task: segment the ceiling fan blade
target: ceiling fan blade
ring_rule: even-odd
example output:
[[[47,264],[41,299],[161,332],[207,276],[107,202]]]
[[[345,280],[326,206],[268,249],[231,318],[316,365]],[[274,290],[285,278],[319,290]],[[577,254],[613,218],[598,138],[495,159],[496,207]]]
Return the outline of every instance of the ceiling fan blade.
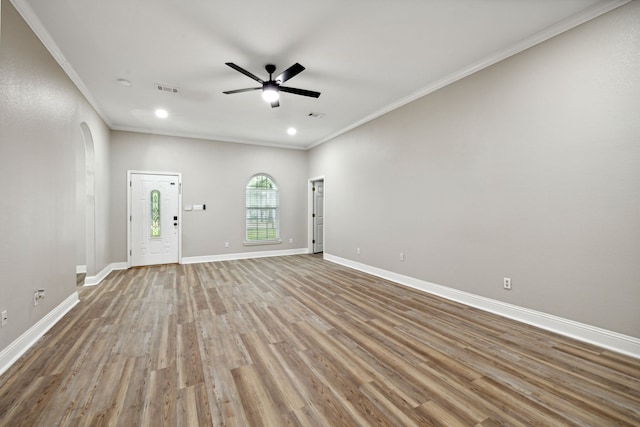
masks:
[[[226,65],[247,76],[260,83],[264,83],[264,81],[250,72],[239,66],[233,63],[227,61]]]
[[[247,92],[251,91],[260,90],[263,88],[259,87],[257,88],[249,88],[234,90],[229,91],[225,91],[222,93],[227,94],[231,94]]]
[[[272,102],[271,105],[272,108],[275,108],[280,106],[279,101],[280,100],[276,100]]]
[[[305,70],[305,67],[298,63],[296,63],[283,72],[278,76],[274,79],[280,83],[283,83],[290,79],[294,77],[304,70]]]
[[[279,88],[281,92],[286,92],[304,96],[312,97],[317,98],[319,97],[321,93],[313,91],[295,88],[280,86]]]

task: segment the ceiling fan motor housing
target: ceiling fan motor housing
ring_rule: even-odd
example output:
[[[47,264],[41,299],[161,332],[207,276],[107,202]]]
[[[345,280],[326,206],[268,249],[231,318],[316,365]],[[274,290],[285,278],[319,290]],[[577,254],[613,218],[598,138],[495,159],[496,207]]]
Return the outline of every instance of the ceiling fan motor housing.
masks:
[[[265,67],[266,70],[269,74],[271,80],[271,75],[275,72],[276,68],[276,66],[272,64],[267,64]]]

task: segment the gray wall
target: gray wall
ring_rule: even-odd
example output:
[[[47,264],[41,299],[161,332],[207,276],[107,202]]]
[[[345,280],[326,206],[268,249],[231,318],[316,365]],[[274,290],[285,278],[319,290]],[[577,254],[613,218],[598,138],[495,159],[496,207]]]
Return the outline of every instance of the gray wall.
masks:
[[[640,338],[640,2],[631,2],[623,7],[425,97],[311,150],[309,176],[326,175],[326,253],[446,286]],[[502,290],[503,277],[512,277],[513,291]],[[399,261],[399,252],[407,254],[404,262]]]
[[[182,212],[183,257],[220,255],[262,251],[287,250],[307,247],[307,155],[304,151],[146,134],[114,131],[112,135],[111,157],[111,228],[115,240],[111,255],[112,261],[126,261],[126,202],[126,182],[127,170],[181,172],[183,179],[183,204],[206,204],[206,211]],[[280,191],[280,228],[282,245],[243,246],[245,229],[244,213],[245,201],[245,188],[251,176],[257,173],[267,173],[275,179]],[[225,249],[224,242],[230,242],[230,247]]]
[[[207,203],[205,212],[183,212],[183,257],[307,248],[307,178],[326,176],[326,251],[331,254],[414,277],[634,336],[640,337],[640,119],[640,4],[635,1],[569,32],[434,93],[307,152],[180,138],[110,131],[12,7],[8,0],[2,0],[0,59],[0,170],[4,173],[6,194],[0,205],[0,310],[9,309],[9,326],[0,329],[0,350],[5,348],[75,291],[76,248],[77,187],[76,146],[84,143],[80,125],[87,124],[93,140],[94,212],[85,222],[92,225],[93,246],[84,250],[92,276],[111,263],[126,261],[126,170],[182,171],[185,204]],[[281,246],[244,247],[244,186],[251,175],[260,172],[271,174],[281,187]],[[47,298],[35,309],[31,301],[34,289],[45,286]],[[514,290],[502,291],[502,277],[512,277]],[[404,263],[398,260],[399,252],[407,254]]]
[[[109,130],[8,1],[3,0],[0,51],[0,170],[3,174],[3,196],[0,201],[0,310],[8,309],[8,325],[0,330],[0,350],[7,346],[63,301],[75,292],[76,244],[74,219],[76,215],[76,145],[82,138],[80,124],[86,122],[93,132],[96,148],[103,156],[96,166],[96,182],[103,193],[95,202],[105,206],[108,195],[108,181],[105,175],[108,159],[108,140]],[[106,265],[108,240],[100,240],[95,251],[96,264]],[[102,239],[107,239],[105,212],[96,216],[97,235]],[[46,298],[37,307],[33,307],[33,292],[39,288],[46,289]]]

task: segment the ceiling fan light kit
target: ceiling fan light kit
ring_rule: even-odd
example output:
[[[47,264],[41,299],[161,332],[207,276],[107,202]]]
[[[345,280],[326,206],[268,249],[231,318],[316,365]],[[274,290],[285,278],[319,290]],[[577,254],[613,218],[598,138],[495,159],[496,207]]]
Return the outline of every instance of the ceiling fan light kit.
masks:
[[[258,90],[262,90],[262,96],[265,101],[271,104],[272,108],[279,107],[279,92],[285,92],[303,96],[318,98],[320,96],[320,92],[283,86],[280,85],[302,72],[305,68],[301,64],[297,63],[288,68],[274,79],[272,76],[276,69],[275,65],[271,64],[266,64],[265,69],[270,76],[266,81],[258,77],[241,67],[228,61],[226,65],[254,80],[261,84],[261,87],[240,89],[222,92],[225,94],[232,94]]]
[[[270,82],[266,82],[263,86],[263,91],[262,96],[265,101],[269,103],[272,103],[279,100],[279,89],[277,85]]]

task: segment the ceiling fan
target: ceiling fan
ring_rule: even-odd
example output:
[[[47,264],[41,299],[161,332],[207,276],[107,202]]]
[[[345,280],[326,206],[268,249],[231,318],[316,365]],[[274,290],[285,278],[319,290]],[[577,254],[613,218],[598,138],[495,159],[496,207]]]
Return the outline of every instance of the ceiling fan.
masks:
[[[263,99],[271,104],[271,108],[279,107],[279,92],[285,92],[305,96],[317,98],[320,96],[320,92],[283,86],[280,85],[289,80],[306,69],[301,64],[297,63],[293,65],[284,71],[274,79],[271,75],[276,71],[276,66],[272,64],[268,64],[264,67],[269,75],[269,79],[265,81],[239,66],[227,61],[226,65],[262,84],[262,87],[248,88],[222,92],[225,94],[232,94],[258,90],[262,90]]]

